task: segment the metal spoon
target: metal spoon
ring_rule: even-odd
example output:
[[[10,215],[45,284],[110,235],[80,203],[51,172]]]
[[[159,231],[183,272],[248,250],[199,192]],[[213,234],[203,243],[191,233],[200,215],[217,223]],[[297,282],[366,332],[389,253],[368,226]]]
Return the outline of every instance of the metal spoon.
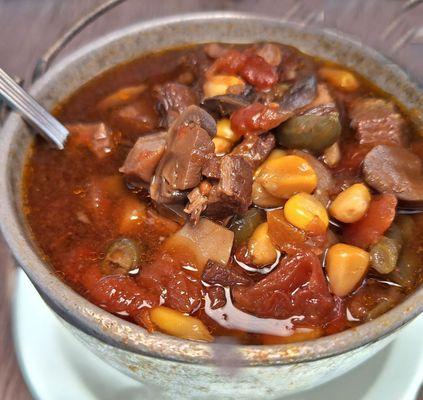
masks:
[[[67,129],[41,106],[37,101],[33,98],[23,89],[5,72],[0,67],[0,97],[4,98],[5,102],[16,111],[34,128],[55,144],[59,149],[63,149],[66,140],[69,133]]]

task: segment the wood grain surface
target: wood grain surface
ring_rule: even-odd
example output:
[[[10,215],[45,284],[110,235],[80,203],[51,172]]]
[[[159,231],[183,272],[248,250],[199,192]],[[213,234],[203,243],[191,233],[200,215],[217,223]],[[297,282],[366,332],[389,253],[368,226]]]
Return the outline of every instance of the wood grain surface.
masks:
[[[129,0],[104,16],[76,38],[65,50],[69,52],[93,38],[120,27],[143,20],[172,14],[211,10],[228,10],[252,12],[300,22],[309,25],[323,26],[341,30],[380,50],[405,68],[419,81],[423,82],[422,56],[423,52],[423,3],[418,0],[312,0],[305,1],[291,0],[183,0],[176,1],[144,0]],[[101,3],[101,0],[0,0],[0,66],[9,73],[24,78],[28,81],[36,60],[43,52],[59,35],[63,34],[72,22],[84,13]],[[11,331],[10,303],[13,298],[15,269],[13,260],[3,240],[0,241],[0,400],[25,400],[31,398],[22,378],[14,353]]]

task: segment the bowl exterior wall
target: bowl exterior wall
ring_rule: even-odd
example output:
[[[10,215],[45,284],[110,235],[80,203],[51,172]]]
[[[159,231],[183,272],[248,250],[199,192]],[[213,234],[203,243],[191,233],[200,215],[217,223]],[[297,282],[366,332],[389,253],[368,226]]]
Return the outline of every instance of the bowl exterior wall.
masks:
[[[198,365],[154,358],[130,352],[108,345],[94,337],[86,334],[60,318],[58,319],[85,345],[100,358],[123,373],[146,385],[157,397],[164,400],[213,399],[237,400],[274,399],[312,388],[329,381],[349,371],[375,354],[391,342],[395,338],[396,332],[381,340],[346,353],[310,362],[306,362],[289,365],[238,367],[227,366],[231,360],[231,354],[216,354],[216,365]]]

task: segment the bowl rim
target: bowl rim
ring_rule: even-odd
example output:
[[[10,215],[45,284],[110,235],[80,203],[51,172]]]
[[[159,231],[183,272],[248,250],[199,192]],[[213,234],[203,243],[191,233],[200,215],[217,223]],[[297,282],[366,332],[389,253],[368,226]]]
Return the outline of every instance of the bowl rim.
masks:
[[[230,346],[238,355],[237,364],[244,366],[255,366],[286,365],[320,360],[367,346],[388,336],[410,321],[423,311],[423,287],[419,288],[396,307],[374,320],[348,330],[335,334],[304,342],[278,345],[234,345],[222,343],[202,343],[177,338],[161,333],[151,334],[139,326],[124,320],[91,303],[72,289],[53,272],[25,235],[17,214],[10,183],[10,168],[9,157],[13,136],[22,127],[23,123],[18,115],[11,113],[4,125],[0,135],[0,227],[8,245],[16,259],[48,305],[63,319],[78,329],[113,347],[150,357],[187,363],[202,364],[213,363],[215,346]],[[306,30],[315,35],[324,34],[344,41],[353,46],[360,46],[363,53],[381,63],[392,63],[378,52],[330,29],[311,28],[295,23],[250,13],[230,12],[222,12],[218,11],[183,14],[140,22],[117,30],[90,42],[61,60],[56,64],[32,86],[30,92],[36,97],[47,83],[51,80],[63,69],[90,52],[129,35],[168,25],[176,25],[213,19],[232,21],[247,20],[265,24],[288,26],[297,29]],[[390,66],[397,74],[407,76],[397,65]],[[407,77],[407,82],[415,88],[416,84]]]

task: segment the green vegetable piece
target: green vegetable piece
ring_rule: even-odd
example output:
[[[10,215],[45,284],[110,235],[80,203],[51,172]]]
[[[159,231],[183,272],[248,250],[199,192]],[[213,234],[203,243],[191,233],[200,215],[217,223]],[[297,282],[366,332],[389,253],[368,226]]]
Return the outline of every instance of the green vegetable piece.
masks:
[[[138,242],[132,239],[126,238],[122,238],[113,242],[108,249],[101,265],[102,272],[106,274],[121,273],[128,273],[136,267],[140,259],[140,246]]]
[[[401,244],[397,240],[382,236],[382,238],[374,245],[370,248],[371,263],[371,267],[381,274],[388,274],[392,272],[395,268],[397,264],[399,253],[401,248]]]
[[[228,228],[234,232],[234,243],[236,247],[244,243],[250,238],[257,226],[264,222],[265,222],[265,211],[257,208],[252,208],[247,211],[245,215],[241,216],[236,216]]]
[[[418,274],[421,267],[421,263],[420,258],[416,250],[413,246],[404,245],[403,249],[401,253],[396,267],[393,272],[389,275],[389,279],[407,289],[412,289],[416,285],[417,279]]]
[[[304,149],[316,152],[320,152],[327,148],[337,141],[341,133],[341,125],[339,119],[339,114],[335,110],[322,115],[314,114],[307,114],[293,117],[279,127],[277,134],[277,138],[280,145],[287,148],[294,149]]]

